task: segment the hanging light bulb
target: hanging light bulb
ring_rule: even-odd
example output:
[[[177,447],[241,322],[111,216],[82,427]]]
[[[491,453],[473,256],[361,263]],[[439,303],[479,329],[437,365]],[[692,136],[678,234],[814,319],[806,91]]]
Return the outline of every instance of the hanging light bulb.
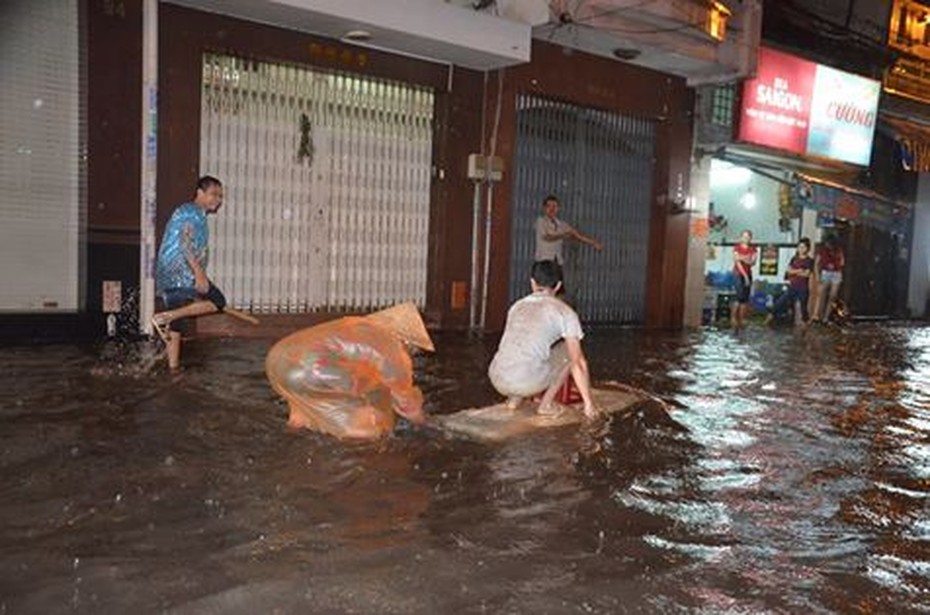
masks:
[[[743,207],[747,209],[753,209],[756,205],[756,197],[753,192],[752,188],[750,186],[744,194],[740,199],[740,202]]]

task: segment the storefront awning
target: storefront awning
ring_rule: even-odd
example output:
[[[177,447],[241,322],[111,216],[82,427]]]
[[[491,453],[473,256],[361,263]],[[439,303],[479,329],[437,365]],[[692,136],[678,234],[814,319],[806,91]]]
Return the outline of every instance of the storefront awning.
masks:
[[[793,204],[799,208],[806,208],[858,224],[862,224],[898,234],[908,234],[910,226],[911,207],[875,192],[854,186],[863,169],[854,166],[758,148],[744,144],[732,144],[719,149],[713,153],[714,157],[748,169],[777,181],[792,186]]]
[[[902,162],[906,170],[922,173],[930,172],[930,125],[921,124],[906,120],[882,115],[879,125],[880,129],[894,137],[900,146]]]
[[[794,196],[798,205],[848,221],[862,224],[890,232],[904,235],[908,233],[911,211],[909,206],[887,198],[874,192],[837,183],[828,179],[805,173],[795,173]]]

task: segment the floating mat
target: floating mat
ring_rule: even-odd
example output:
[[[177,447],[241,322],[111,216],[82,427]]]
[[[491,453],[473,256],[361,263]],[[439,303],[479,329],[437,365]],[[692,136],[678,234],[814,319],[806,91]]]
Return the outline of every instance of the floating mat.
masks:
[[[581,423],[584,419],[581,403],[564,406],[560,406],[559,411],[551,415],[541,415],[536,413],[537,404],[526,402],[515,410],[510,410],[502,403],[486,407],[462,410],[448,415],[434,417],[435,422],[448,433],[477,440],[493,442],[500,441],[521,436],[544,429]],[[595,404],[606,414],[612,414],[632,409],[637,403],[654,398],[643,391],[620,384],[603,386],[591,389]]]

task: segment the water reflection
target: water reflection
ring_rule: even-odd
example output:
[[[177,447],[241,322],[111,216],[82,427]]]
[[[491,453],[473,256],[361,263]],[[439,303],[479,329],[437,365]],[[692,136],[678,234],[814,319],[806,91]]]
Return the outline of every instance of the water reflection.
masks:
[[[269,389],[261,371],[266,340],[214,340],[192,344],[180,376],[165,374],[146,346],[12,348],[0,357],[4,384],[0,391],[0,612],[296,612],[798,612],[912,612],[930,602],[930,329],[859,326],[844,330],[653,333],[631,330],[593,330],[585,341],[596,380],[621,380],[654,392],[672,405],[671,417],[652,401],[601,428],[556,430],[502,445],[480,445],[410,428],[384,443],[348,445],[285,427],[286,410]],[[484,374],[497,340],[438,335],[436,355],[415,358],[429,413],[439,414],[496,400]]]

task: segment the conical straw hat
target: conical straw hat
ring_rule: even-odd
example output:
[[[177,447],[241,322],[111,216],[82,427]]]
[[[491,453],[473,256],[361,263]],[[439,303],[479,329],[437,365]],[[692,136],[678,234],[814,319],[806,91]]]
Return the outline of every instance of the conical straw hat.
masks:
[[[389,330],[402,340],[410,344],[431,352],[435,350],[433,343],[426,329],[417,307],[412,302],[407,302],[365,316],[365,318]]]

